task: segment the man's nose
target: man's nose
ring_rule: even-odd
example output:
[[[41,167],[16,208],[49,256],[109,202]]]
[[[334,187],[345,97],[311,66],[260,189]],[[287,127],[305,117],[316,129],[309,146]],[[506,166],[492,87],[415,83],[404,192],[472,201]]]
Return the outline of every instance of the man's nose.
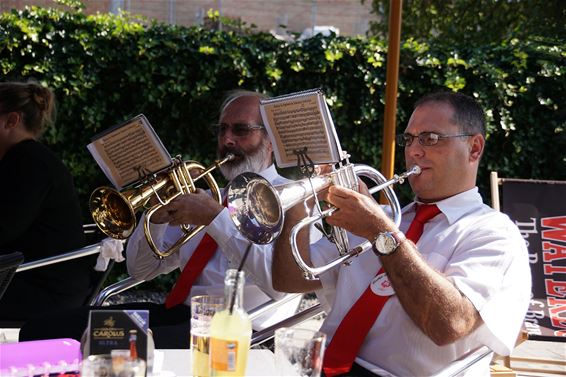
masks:
[[[232,146],[236,144],[236,138],[234,134],[232,132],[230,128],[227,128],[219,137],[220,140],[223,145]]]
[[[417,138],[415,138],[411,144],[404,147],[405,149],[405,154],[406,156],[415,157],[422,157],[424,154],[424,149]]]

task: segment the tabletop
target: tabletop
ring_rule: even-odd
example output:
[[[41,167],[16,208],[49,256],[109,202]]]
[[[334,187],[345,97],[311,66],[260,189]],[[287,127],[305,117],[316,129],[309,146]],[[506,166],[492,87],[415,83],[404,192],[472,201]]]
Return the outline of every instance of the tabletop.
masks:
[[[190,349],[157,349],[154,355],[154,376],[158,375],[162,377],[191,377],[191,353]],[[246,376],[277,376],[276,372],[273,352],[267,349],[251,349],[248,355],[248,360],[246,370]]]

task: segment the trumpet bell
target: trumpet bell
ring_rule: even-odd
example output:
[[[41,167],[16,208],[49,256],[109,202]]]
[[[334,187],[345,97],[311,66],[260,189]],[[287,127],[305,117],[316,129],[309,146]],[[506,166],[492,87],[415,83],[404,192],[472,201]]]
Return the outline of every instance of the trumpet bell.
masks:
[[[101,231],[110,237],[117,239],[126,239],[132,234],[136,224],[135,210],[130,203],[130,201],[125,195],[114,189],[109,187],[99,187],[91,194],[90,201],[90,209],[94,220]]]
[[[278,237],[282,229],[283,215],[281,201],[277,192],[267,180],[258,174],[247,172],[238,176],[230,183],[227,196],[227,207],[231,217],[236,226],[243,235],[251,241],[257,244],[266,244],[270,243]]]
[[[267,244],[272,242],[281,234],[285,213],[292,206],[311,197],[316,192],[329,186],[334,178],[330,174],[297,181],[293,181],[275,186],[258,174],[247,172],[236,177],[229,185],[227,205],[231,217],[238,230],[249,240],[257,244]]]
[[[121,192],[109,187],[100,187],[94,190],[90,199],[90,210],[93,218],[100,230],[110,237],[118,239],[125,239],[131,236],[136,226],[136,211],[143,208],[153,199],[157,199],[158,203],[147,209],[144,221],[144,232],[147,242],[157,258],[162,259],[167,257],[176,252],[197,233],[202,230],[205,226],[191,227],[187,224],[179,225],[183,234],[168,250],[160,250],[150,232],[150,218],[157,211],[180,195],[193,193],[196,189],[195,182],[202,178],[207,183],[213,197],[219,204],[222,202],[219,187],[211,173],[211,171],[234,158],[234,154],[229,154],[221,160],[216,161],[212,166],[206,167],[194,161],[182,161],[180,157],[176,157],[172,166],[165,171],[148,176],[138,182],[134,188]]]
[[[233,221],[240,232],[252,242],[262,244],[270,243],[278,237],[282,231],[285,211],[300,202],[306,200],[332,185],[336,185],[354,189],[358,188],[358,177],[365,177],[377,185],[367,190],[372,194],[382,191],[386,198],[391,212],[390,217],[398,227],[401,220],[401,209],[393,188],[394,183],[402,183],[409,175],[420,174],[421,168],[416,165],[408,171],[387,180],[378,170],[366,165],[354,165],[349,163],[332,172],[276,186],[272,186],[267,180],[256,174],[250,173],[245,173],[235,178],[229,186],[228,201],[228,208]],[[320,221],[334,212],[336,208],[332,207],[325,210],[320,209],[318,214],[302,219],[291,230],[289,237],[293,256],[297,264],[303,271],[306,280],[315,280],[321,274],[343,263],[348,264],[350,259],[366,251],[371,249],[371,242],[367,241],[353,248],[349,247],[348,237],[344,229],[332,226],[330,234],[324,233],[330,241],[336,244],[339,256],[323,266],[315,267],[308,265],[301,257],[297,241],[299,231]]]

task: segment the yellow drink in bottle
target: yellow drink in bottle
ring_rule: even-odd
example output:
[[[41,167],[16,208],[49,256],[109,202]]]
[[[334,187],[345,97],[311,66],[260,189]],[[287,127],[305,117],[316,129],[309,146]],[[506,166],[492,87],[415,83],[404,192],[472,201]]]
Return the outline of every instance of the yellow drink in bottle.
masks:
[[[246,368],[252,330],[251,321],[241,305],[243,293],[244,277],[244,271],[228,270],[225,281],[226,305],[225,309],[215,314],[211,322],[210,329],[210,376],[244,376]]]
[[[234,311],[231,316],[228,309],[216,314],[213,319],[211,325],[211,366],[211,376],[244,376],[247,362],[248,351],[250,347],[251,332],[252,332],[251,322],[245,313]]]

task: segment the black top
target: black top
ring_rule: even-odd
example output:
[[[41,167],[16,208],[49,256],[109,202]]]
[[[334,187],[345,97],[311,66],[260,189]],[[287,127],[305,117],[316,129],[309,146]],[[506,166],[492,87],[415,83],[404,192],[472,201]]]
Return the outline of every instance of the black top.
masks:
[[[58,157],[44,145],[34,140],[26,140],[12,147],[0,162],[0,253],[5,254],[17,251],[22,252],[25,257],[24,263],[63,253],[84,246],[84,237],[79,203],[71,175]],[[35,269],[17,274],[0,301],[0,318],[6,319],[18,313],[17,317],[22,318],[32,315],[25,309],[23,313],[17,306],[33,302],[35,306],[34,311],[45,309],[60,309],[67,306],[74,306],[82,304],[89,290],[93,266],[93,258],[82,258],[58,264]]]

